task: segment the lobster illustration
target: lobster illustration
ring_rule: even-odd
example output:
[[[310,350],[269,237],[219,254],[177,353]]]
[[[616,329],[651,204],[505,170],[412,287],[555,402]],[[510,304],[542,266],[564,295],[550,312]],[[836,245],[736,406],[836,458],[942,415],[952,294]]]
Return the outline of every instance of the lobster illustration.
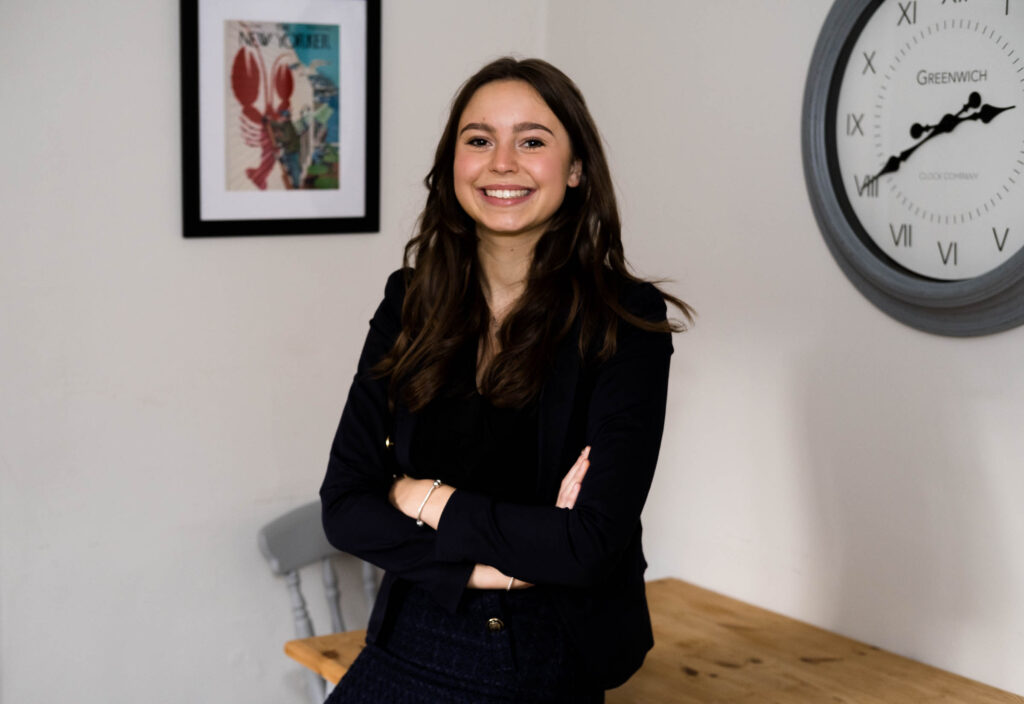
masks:
[[[278,142],[289,141],[288,129],[295,133],[290,120],[290,102],[294,88],[292,71],[283,56],[278,56],[268,74],[260,51],[248,46],[242,46],[235,55],[231,71],[231,85],[234,95],[242,107],[241,128],[246,145],[261,148],[261,157],[259,167],[245,169],[246,176],[261,190],[267,189],[267,178],[273,168],[275,160],[280,158],[284,167],[284,180],[287,188],[300,188],[297,158],[293,167],[289,162],[288,149],[284,148],[278,154]],[[263,89],[263,112],[257,109],[256,104],[260,96],[261,82]]]

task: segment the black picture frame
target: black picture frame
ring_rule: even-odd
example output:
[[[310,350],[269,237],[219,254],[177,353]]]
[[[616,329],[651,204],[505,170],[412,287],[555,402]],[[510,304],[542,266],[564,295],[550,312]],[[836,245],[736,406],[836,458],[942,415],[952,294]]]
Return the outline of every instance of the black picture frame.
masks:
[[[185,238],[310,234],[367,233],[379,232],[381,0],[317,0],[296,5],[285,0],[263,0],[256,9],[244,0],[180,0],[183,234]],[[247,21],[299,25],[335,12],[341,17],[355,16],[357,20],[338,24],[339,84],[334,88],[339,106],[335,124],[338,142],[333,154],[336,186],[325,189],[270,189],[251,176],[254,185],[246,191],[229,189],[227,134],[230,129],[229,83],[234,85],[227,55],[228,20],[248,27]],[[267,121],[285,115],[250,107],[237,122],[247,122],[251,135],[262,131],[274,135]],[[266,148],[261,153],[264,172],[300,173],[287,171],[282,149]],[[272,103],[277,74],[272,82],[268,74],[259,76],[265,105]],[[262,63],[249,65],[253,71],[266,71]],[[345,130],[336,125],[350,116]],[[219,80],[224,82],[218,89],[210,86]],[[262,117],[262,125],[249,117]],[[340,45],[348,52],[342,57]],[[365,16],[365,32],[360,31]]]

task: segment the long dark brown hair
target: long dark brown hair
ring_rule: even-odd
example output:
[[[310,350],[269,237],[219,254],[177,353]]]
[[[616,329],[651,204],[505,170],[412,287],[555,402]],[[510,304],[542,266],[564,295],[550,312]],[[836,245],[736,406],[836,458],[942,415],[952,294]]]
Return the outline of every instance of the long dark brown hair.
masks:
[[[572,158],[582,162],[580,185],[568,189],[546,232],[536,243],[524,292],[505,318],[497,334],[497,351],[480,378],[480,392],[495,405],[521,407],[537,395],[552,361],[555,346],[579,320],[579,351],[600,361],[615,353],[618,320],[652,331],[677,332],[687,328],[683,321],[647,321],[625,310],[618,299],[624,286],[642,281],[628,271],[621,241],[621,228],[612,182],[598,132],[579,89],[564,73],[543,60],[505,57],[491,62],[466,81],[456,95],[431,168],[424,181],[429,194],[418,222],[418,231],[405,247],[406,291],[402,313],[402,330],[391,350],[374,369],[379,375],[390,376],[392,403],[398,398],[413,412],[431,402],[451,376],[457,353],[482,340],[486,346],[491,314],[481,288],[475,224],[456,200],[453,172],[458,126],[465,107],[479,88],[494,81],[517,80],[527,83],[539,94],[565,128],[570,138]],[[687,323],[692,322],[692,309],[676,297],[661,291],[663,298],[677,307]]]

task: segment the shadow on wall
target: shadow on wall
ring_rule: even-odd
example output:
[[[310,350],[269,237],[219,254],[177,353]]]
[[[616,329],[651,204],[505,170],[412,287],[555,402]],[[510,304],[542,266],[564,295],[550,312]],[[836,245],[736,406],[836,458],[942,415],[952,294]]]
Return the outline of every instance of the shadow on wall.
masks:
[[[825,571],[817,583],[823,591],[815,600],[827,625],[853,637],[884,642],[888,649],[935,662],[938,654],[954,663],[973,624],[984,617],[997,624],[1005,588],[1013,583],[1005,560],[1011,555],[999,530],[998,497],[992,495],[971,417],[969,382],[956,370],[893,347],[902,342],[928,351],[962,343],[920,337],[912,331],[860,341],[848,331],[835,330],[836,337],[852,340],[842,357],[835,357],[836,341],[805,358],[798,394],[804,417],[802,445],[808,454],[805,463],[809,524],[814,532],[808,541],[815,560]]]

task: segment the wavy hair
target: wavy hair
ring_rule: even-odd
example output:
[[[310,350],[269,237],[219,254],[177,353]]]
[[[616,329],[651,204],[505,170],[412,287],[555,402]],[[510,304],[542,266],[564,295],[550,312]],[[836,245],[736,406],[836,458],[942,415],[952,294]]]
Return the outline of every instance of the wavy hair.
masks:
[[[416,232],[404,249],[406,292],[402,312],[402,329],[390,351],[374,369],[377,374],[390,377],[392,405],[399,398],[412,412],[421,409],[436,397],[452,374],[459,351],[480,340],[487,346],[490,313],[481,287],[475,224],[456,199],[453,171],[459,121],[469,101],[480,87],[495,81],[520,80],[534,88],[569,133],[572,157],[582,164],[579,186],[568,189],[547,230],[536,243],[524,291],[497,331],[497,350],[480,377],[480,392],[496,406],[522,407],[538,395],[558,342],[579,322],[579,353],[602,361],[615,353],[617,328],[620,320],[648,331],[677,332],[687,328],[683,321],[649,321],[633,315],[620,304],[623,286],[643,281],[629,273],[621,240],[621,226],[611,178],[598,131],[578,88],[565,74],[544,60],[504,57],[487,64],[463,84],[455,97],[430,170],[424,181],[428,194]],[[664,299],[678,308],[687,323],[692,323],[692,309],[678,298],[659,290]]]

